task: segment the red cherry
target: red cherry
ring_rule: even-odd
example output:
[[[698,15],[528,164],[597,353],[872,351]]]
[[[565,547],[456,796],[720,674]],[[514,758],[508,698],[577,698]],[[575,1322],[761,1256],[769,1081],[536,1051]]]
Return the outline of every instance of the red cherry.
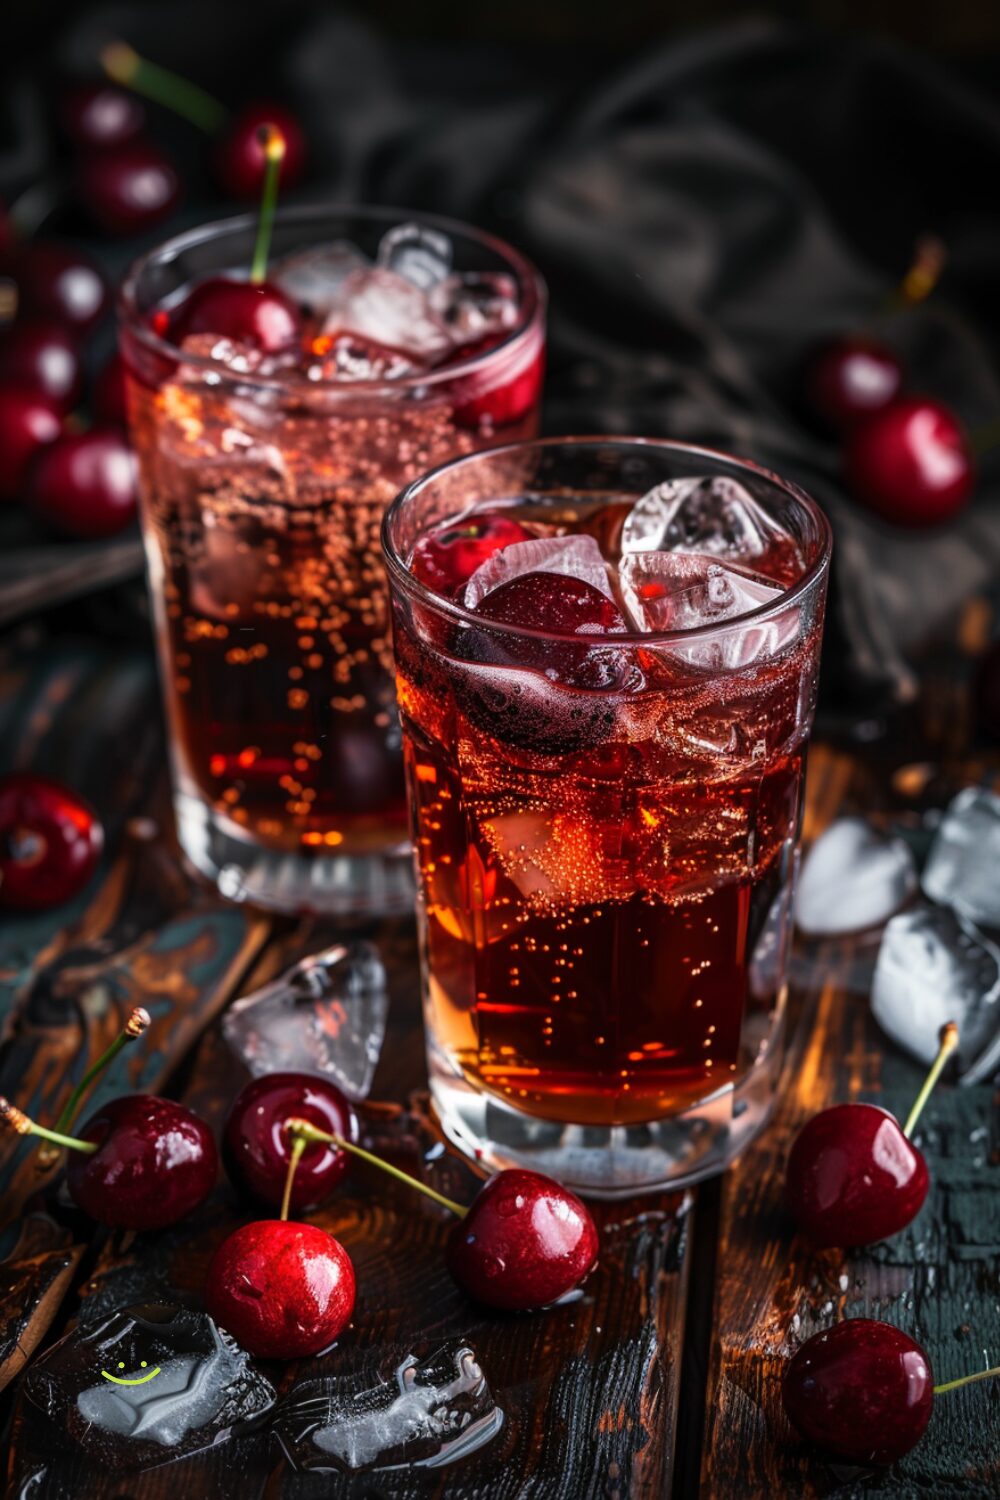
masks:
[[[890,1324],[865,1318],[848,1319],[810,1338],[790,1360],[783,1379],[782,1398],[789,1420],[802,1435],[831,1454],[857,1464],[891,1464],[918,1443],[930,1419],[934,1398],[932,1371],[926,1354],[914,1340]]]
[[[14,325],[0,340],[0,380],[43,394],[65,411],[74,406],[82,394],[83,384],[81,361],[76,342],[69,331],[57,323],[39,320],[25,320]]]
[[[140,135],[146,124],[146,111],[134,94],[108,84],[86,85],[80,84],[64,89],[60,98],[59,119],[64,133],[71,144],[79,150],[91,152],[120,146]]]
[[[465,428],[496,430],[518,421],[536,406],[540,399],[544,376],[545,356],[543,349],[530,365],[508,382],[499,385],[458,405],[455,412],[455,421]]]
[[[36,242],[26,248],[17,259],[15,270],[20,302],[36,315],[64,325],[79,335],[84,335],[94,327],[107,310],[109,299],[107,284],[99,267],[83,253],[62,245]]]
[[[277,128],[285,142],[285,154],[281,166],[279,182],[283,190],[290,188],[301,178],[304,169],[306,146],[305,137],[296,117],[284,107],[262,103],[251,105],[239,113],[217,142],[214,154],[215,175],[222,190],[230,197],[252,199],[260,196],[266,169],[266,155],[259,133],[262,125],[271,124]]]
[[[123,427],[127,425],[127,392],[125,363],[120,353],[115,353],[103,367],[95,379],[91,391],[91,409],[96,421],[106,425]]]
[[[287,1072],[270,1074],[251,1080],[236,1097],[224,1125],[223,1160],[231,1180],[268,1204],[281,1206],[291,1155],[291,1143],[284,1127],[289,1117],[303,1118],[326,1132],[356,1141],[359,1132],[356,1117],[347,1099],[331,1082],[317,1076]],[[349,1169],[347,1154],[328,1142],[308,1143],[296,1167],[289,1203],[291,1209],[301,1211],[324,1200]]]
[[[103,847],[103,829],[93,809],[69,789],[56,782],[25,773],[15,773],[0,780],[0,906],[26,911],[43,910],[59,905],[75,896],[92,876]]]
[[[787,1164],[786,1197],[797,1224],[818,1246],[850,1247],[869,1244],[893,1236],[913,1220],[926,1199],[930,1178],[923,1154],[905,1136],[897,1120],[882,1108],[864,1103],[841,1104],[821,1111],[805,1124],[793,1143]]]
[[[461,1287],[476,1300],[491,1306],[511,1310],[525,1310],[549,1305],[575,1288],[595,1267],[599,1249],[597,1229],[589,1212],[580,1199],[549,1177],[528,1170],[508,1169],[489,1179],[449,1238],[447,1254],[448,1269]]]
[[[211,334],[248,344],[266,352],[278,352],[294,343],[300,331],[300,318],[296,306],[276,286],[217,277],[197,285],[173,316],[170,327],[171,335],[175,342],[198,333]]]
[[[890,404],[901,392],[904,376],[902,364],[893,352],[880,343],[863,335],[850,335],[830,340],[817,348],[807,365],[805,379],[806,397],[816,414],[828,428],[837,433],[847,432],[860,421]]]
[[[0,386],[0,499],[7,500],[15,498],[21,488],[31,459],[39,449],[59,436],[62,429],[62,417],[58,405],[45,396],[16,386]]]
[[[446,525],[421,537],[414,547],[411,560],[411,570],[418,579],[437,592],[452,598],[456,597],[472,575],[491,555],[509,545],[529,540],[531,535],[520,523],[498,512],[483,512]]]
[[[175,1101],[138,1093],[112,1100],[90,1118],[76,1136],[79,1140],[99,1143],[96,1153],[69,1152],[67,1163],[67,1187],[77,1205],[100,1224],[139,1230],[160,1229],[176,1222],[200,1204],[211,1191],[217,1178],[218,1160],[214,1139],[206,1123]]]
[[[619,653],[599,644],[600,637],[624,632],[626,624],[615,602],[592,584],[580,578],[549,572],[528,572],[515,577],[488,593],[475,607],[475,613],[499,624],[587,638],[582,644],[472,631],[474,659],[536,668],[572,687],[603,690],[616,684],[623,668]]]
[[[908,396],[863,421],[849,436],[845,457],[845,474],[852,494],[882,518],[899,525],[917,527],[941,524],[963,508],[975,485],[975,460],[961,423],[946,406],[928,398]]]
[[[110,150],[87,157],[79,163],[77,185],[81,202],[101,230],[111,236],[138,234],[158,224],[174,210],[180,196],[180,178],[171,160],[157,147],[148,141],[137,139]]]
[[[314,1225],[277,1220],[251,1222],[232,1233],[216,1250],[206,1272],[205,1305],[211,1317],[229,1332],[249,1353],[262,1358],[295,1359],[319,1354],[337,1339],[351,1319],[355,1298],[355,1274],[348,1253],[336,1238]]]
[[[44,448],[35,460],[29,473],[26,500],[33,514],[55,530],[73,537],[90,538],[112,536],[133,522],[137,503],[137,474],[135,457],[119,429],[96,427],[82,434],[66,434]]]

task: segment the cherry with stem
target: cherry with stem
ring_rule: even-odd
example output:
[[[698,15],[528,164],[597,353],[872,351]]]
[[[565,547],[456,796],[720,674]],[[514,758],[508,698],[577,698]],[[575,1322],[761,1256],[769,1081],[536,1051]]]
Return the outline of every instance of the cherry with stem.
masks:
[[[89,1094],[94,1084],[123,1049],[132,1041],[140,1037],[150,1025],[150,1016],[143,1007],[133,1007],[121,1032],[85,1074],[73,1090],[55,1123],[54,1132],[68,1139],[85,1099]],[[37,1154],[37,1167],[40,1173],[49,1170],[58,1159],[59,1153],[50,1142],[44,1142]]]

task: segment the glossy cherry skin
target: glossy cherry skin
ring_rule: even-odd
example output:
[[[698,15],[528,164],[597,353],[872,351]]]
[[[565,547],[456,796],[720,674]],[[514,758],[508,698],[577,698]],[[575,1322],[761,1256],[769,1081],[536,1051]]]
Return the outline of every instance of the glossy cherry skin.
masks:
[[[492,632],[469,631],[480,651],[478,659],[536,668],[570,686],[599,690],[613,686],[622,664],[616,651],[601,648],[601,638],[623,633],[626,625],[617,604],[585,579],[548,572],[528,572],[515,577],[489,592],[475,607],[475,613],[498,624],[581,637],[581,644]]]
[[[141,233],[162,222],[175,208],[180,196],[180,178],[172,161],[155,145],[140,138],[110,150],[88,156],[79,163],[77,175],[77,190],[80,201],[99,229],[108,235],[123,236]]]
[[[91,410],[96,421],[106,425],[124,427],[127,423],[127,403],[126,370],[121,353],[115,353],[103,367],[94,380],[91,392]]]
[[[15,324],[0,340],[0,380],[44,395],[64,412],[72,408],[81,397],[83,386],[82,366],[77,343],[71,332],[61,325],[50,320],[26,319]]]
[[[476,430],[495,431],[522,419],[539,403],[544,377],[545,360],[544,351],[514,378],[457,404],[454,418],[460,426]]]
[[[85,336],[100,320],[109,308],[109,294],[107,284],[99,267],[82,252],[60,244],[36,243],[24,248],[17,260],[15,270],[20,302],[35,315],[63,325],[79,336]]]
[[[450,598],[456,598],[474,572],[496,552],[510,545],[530,539],[531,535],[520,523],[500,512],[483,512],[457,521],[423,535],[413,549],[410,566],[415,576],[433,590]]]
[[[892,351],[875,340],[862,335],[851,335],[833,339],[821,345],[810,358],[805,371],[805,390],[811,408],[828,429],[836,433],[846,433],[860,421],[889,405],[900,393],[905,378],[902,364]]]
[[[261,127],[268,124],[275,126],[285,141],[285,154],[281,164],[279,187],[286,191],[301,178],[304,169],[306,146],[305,137],[296,117],[283,106],[262,103],[249,106],[238,114],[217,142],[214,154],[214,171],[219,185],[226,194],[236,198],[257,199],[261,192],[267,165],[263,142],[260,137]]]
[[[596,1226],[583,1202],[553,1179],[528,1170],[510,1169],[495,1174],[481,1189],[463,1219],[452,1229],[447,1248],[447,1265],[455,1281],[476,1301],[500,1309],[523,1310],[542,1307],[554,1302],[578,1286],[597,1263],[599,1244]]]
[[[77,1133],[79,1139],[100,1143],[95,1154],[67,1151],[67,1189],[79,1207],[100,1224],[139,1230],[154,1230],[173,1224],[197,1207],[211,1192],[218,1174],[218,1157],[212,1133],[201,1119],[177,1102],[151,1095],[135,1094],[114,1099],[97,1111]]]
[[[140,135],[146,124],[146,112],[137,95],[105,83],[93,85],[73,85],[62,89],[59,108],[59,122],[68,140],[75,148],[84,152],[102,151],[123,145]]]
[[[349,1322],[354,1308],[356,1284],[352,1261],[340,1241],[315,1225],[271,1219],[249,1223],[233,1232],[216,1250],[206,1272],[205,1301],[207,1313],[250,1353],[260,1358],[293,1359],[316,1355],[335,1341]]]
[[[100,858],[104,841],[102,825],[93,809],[78,795],[60,783],[26,773],[15,773],[0,780],[0,906],[25,911],[39,911],[58,906],[75,896],[89,880]]]
[[[357,1120],[346,1097],[328,1079],[286,1071],[255,1078],[240,1091],[229,1110],[223,1133],[223,1160],[230,1179],[263,1202],[279,1207],[282,1201],[292,1145],[283,1124],[291,1117],[303,1118],[326,1132],[356,1141],[358,1132]],[[322,1202],[346,1173],[349,1164],[346,1152],[326,1143],[308,1143],[297,1165],[290,1201],[291,1210],[300,1211]]]
[[[913,1220],[926,1199],[930,1176],[922,1153],[905,1137],[897,1120],[881,1107],[863,1103],[836,1105],[817,1114],[805,1124],[792,1145],[786,1169],[786,1200],[799,1227],[819,1246],[849,1247],[870,1244],[896,1234]]]
[[[21,491],[31,459],[42,447],[56,439],[62,430],[62,415],[58,405],[45,396],[13,385],[0,386],[0,499],[11,500]]]
[[[918,1443],[930,1419],[934,1400],[932,1371],[926,1354],[914,1340],[893,1326],[876,1320],[857,1318],[844,1321],[806,1341],[789,1362],[782,1383],[782,1399],[788,1418],[801,1435],[832,1455],[857,1464],[891,1464]]]
[[[171,335],[175,342],[198,333],[211,334],[247,344],[266,352],[276,352],[293,345],[299,333],[300,320],[297,308],[278,288],[264,282],[257,284],[217,276],[197,285],[171,319]]]
[[[845,475],[852,494],[874,512],[895,525],[911,527],[933,526],[947,521],[966,505],[976,482],[975,460],[961,423],[945,405],[927,398],[909,397],[897,401],[858,425],[850,436],[845,453]]]
[[[137,471],[135,457],[119,429],[96,427],[85,433],[64,435],[43,449],[31,466],[25,496],[31,512],[46,525],[67,536],[82,538],[108,537],[119,532],[134,520],[137,503]]]

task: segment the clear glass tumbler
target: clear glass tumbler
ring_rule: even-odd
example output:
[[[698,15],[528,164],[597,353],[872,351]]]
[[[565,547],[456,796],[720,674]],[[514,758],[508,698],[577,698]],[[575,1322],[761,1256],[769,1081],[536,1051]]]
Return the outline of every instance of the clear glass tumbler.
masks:
[[[769,1116],[782,1059],[786,946],[800,825],[805,744],[813,715],[831,538],[827,519],[801,490],[749,462],[679,444],[625,439],[565,439],[515,445],[448,463],[410,486],[387,512],[383,531],[393,602],[397,680],[419,880],[426,1032],[432,1093],[445,1130],[458,1145],[493,1166],[535,1166],[592,1195],[611,1197],[690,1182],[720,1170]],[[456,549],[454,537],[477,538],[475,549]]]
[[[171,240],[136,264],[124,284],[120,309],[131,430],[140,465],[142,517],[169,735],[178,833],[186,855],[227,897],[285,911],[367,913],[412,908],[412,868],[406,831],[401,745],[393,694],[388,598],[377,539],[385,507],[401,487],[444,459],[536,431],[544,352],[544,287],[529,263],[504,243],[461,225],[376,208],[279,212],[269,272],[300,305],[303,332],[295,347],[271,358],[211,332],[175,339],[175,311],[193,287],[214,276],[246,276],[257,228],[252,216],[206,225]],[[338,285],[353,274],[350,332],[338,329]]]

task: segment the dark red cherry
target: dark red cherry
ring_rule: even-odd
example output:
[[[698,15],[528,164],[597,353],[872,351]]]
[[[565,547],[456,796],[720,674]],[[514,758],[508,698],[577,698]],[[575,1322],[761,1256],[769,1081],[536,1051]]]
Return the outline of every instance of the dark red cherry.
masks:
[[[475,1300],[501,1309],[524,1310],[546,1306],[575,1289],[596,1265],[599,1248],[597,1229],[589,1212],[580,1199],[552,1179],[532,1171],[510,1168],[487,1180],[464,1217],[450,1233],[447,1250],[447,1265],[456,1282]]]
[[[894,1326],[868,1318],[848,1319],[810,1338],[788,1363],[782,1383],[782,1398],[788,1418],[800,1434],[832,1455],[857,1464],[890,1464],[904,1455],[919,1441],[929,1422],[934,1401],[933,1376],[926,1354],[914,1340]]]
[[[213,1319],[233,1335],[250,1354],[261,1358],[296,1359],[318,1354],[335,1341],[350,1321],[355,1302],[355,1276],[350,1258],[340,1241],[315,1225],[277,1220],[256,1221],[239,1228],[219,1245],[208,1266],[205,1285],[205,1308]]]
[[[10,500],[16,497],[23,485],[30,461],[43,446],[55,440],[62,430],[62,416],[59,406],[44,395],[12,385],[0,386],[0,500]]]
[[[162,222],[175,208],[180,196],[180,179],[172,160],[159,148],[141,137],[110,150],[88,156],[80,162],[77,171],[77,190],[80,201],[99,229],[110,235],[121,236],[139,234]]]
[[[96,427],[82,434],[65,434],[42,450],[32,464],[27,480],[26,501],[33,515],[52,528],[71,537],[92,538],[115,535],[134,520],[137,503],[137,473],[135,457],[119,429]]]
[[[67,1187],[77,1205],[100,1224],[139,1230],[159,1229],[174,1223],[196,1208],[210,1193],[217,1179],[218,1159],[214,1139],[206,1123],[176,1101],[138,1093],[115,1099],[100,1108],[77,1133],[77,1139],[99,1143],[96,1153],[69,1152],[67,1159]]]
[[[224,131],[216,144],[214,155],[215,176],[224,193],[235,198],[257,199],[260,195],[266,170],[266,156],[260,132],[262,125],[271,124],[277,128],[285,141],[285,153],[281,166],[279,183],[282,190],[287,190],[301,178],[304,169],[306,148],[305,138],[297,118],[285,107],[264,103],[252,105],[241,111]]]
[[[297,308],[278,288],[265,282],[255,283],[217,276],[197,285],[174,314],[170,326],[171,338],[177,343],[192,335],[205,333],[252,345],[265,352],[277,352],[292,345],[300,332],[300,320]]]
[[[875,340],[862,335],[850,335],[830,340],[817,348],[806,365],[805,390],[811,408],[827,428],[836,433],[845,433],[866,417],[888,406],[901,393],[904,377],[902,364],[893,352]]]
[[[448,524],[421,537],[414,547],[411,560],[411,570],[418,579],[439,594],[455,598],[477,569],[494,553],[512,544],[529,540],[532,536],[520,523],[500,512],[483,512]]]
[[[592,584],[577,577],[542,571],[520,574],[490,592],[475,606],[475,613],[500,625],[586,639],[582,644],[491,632],[469,631],[486,644],[478,659],[536,668],[572,687],[604,690],[615,685],[623,668],[619,651],[600,647],[600,638],[625,632],[625,622],[616,603]]]
[[[845,473],[851,494],[877,514],[895,524],[912,528],[944,523],[964,507],[972,492],[976,478],[975,459],[961,423],[946,406],[929,398],[909,397],[899,400],[859,424],[850,435],[845,454]]]
[[[63,245],[35,242],[23,250],[17,260],[15,272],[20,302],[36,316],[62,324],[80,336],[86,335],[99,321],[107,310],[109,302],[108,288],[102,271],[87,255]]]
[[[904,1134],[896,1118],[880,1107],[863,1103],[840,1104],[821,1111],[805,1124],[793,1143],[786,1169],[786,1198],[797,1224],[816,1245],[846,1247],[865,1245],[893,1236],[911,1222],[923,1204],[930,1186],[927,1166],[923,1155]]]
[[[127,425],[126,371],[124,361],[120,353],[115,353],[103,367],[95,379],[91,391],[91,410],[96,421],[103,424],[123,427]]]
[[[0,779],[0,906],[27,911],[45,910],[60,905],[75,896],[91,878],[103,848],[103,829],[95,812],[82,798],[60,783],[26,773],[16,773]]]
[[[463,427],[492,432],[503,428],[520,420],[536,407],[540,399],[544,376],[545,358],[543,350],[532,363],[511,379],[503,382],[458,404],[455,413],[455,421]]]
[[[90,153],[123,145],[140,135],[146,124],[146,112],[141,102],[134,94],[103,82],[95,85],[81,84],[65,87],[61,93],[58,112],[61,127],[69,143],[80,151]]]
[[[81,396],[83,387],[82,367],[77,343],[71,332],[61,325],[50,320],[26,320],[18,322],[4,334],[0,342],[0,381],[43,394],[65,412],[74,406]]]
[[[235,1183],[266,1203],[281,1206],[289,1165],[292,1146],[284,1126],[289,1117],[302,1118],[326,1132],[356,1141],[358,1134],[357,1120],[347,1099],[334,1084],[321,1077],[283,1071],[253,1079],[235,1096],[223,1132],[223,1158],[226,1170]],[[307,1144],[295,1171],[289,1206],[298,1212],[322,1202],[346,1173],[349,1165],[347,1154],[332,1144],[319,1142]]]

